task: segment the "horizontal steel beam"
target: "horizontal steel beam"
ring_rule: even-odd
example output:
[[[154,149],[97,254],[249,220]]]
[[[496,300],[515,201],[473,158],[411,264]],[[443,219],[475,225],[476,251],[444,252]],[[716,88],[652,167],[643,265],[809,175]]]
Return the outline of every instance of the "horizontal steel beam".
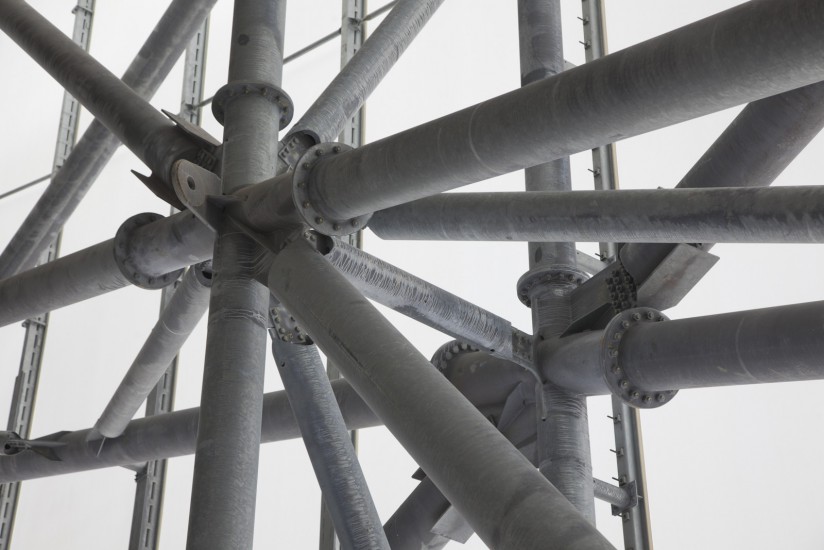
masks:
[[[495,241],[659,242],[664,243],[697,242],[768,243],[824,243],[824,186],[770,188],[727,188],[566,192],[488,193],[447,193],[423,199],[375,213],[368,226],[380,237],[386,239]]]
[[[195,450],[199,412],[199,407],[133,420],[121,436],[113,439],[105,439],[92,429],[61,433],[55,440],[63,445],[56,447],[60,461],[47,460],[33,452],[25,452],[0,458],[0,482],[16,481],[78,472],[115,466],[124,466],[159,459],[193,454]],[[285,391],[279,391],[265,394],[261,433],[261,442],[279,441],[301,437]],[[332,381],[333,389],[348,429],[359,429],[380,425],[380,421],[346,381]]]
[[[8,0],[0,3],[0,28],[67,90],[123,143],[164,181],[168,181],[173,161],[182,158],[196,159],[200,146],[190,139],[169,120],[107,69],[75,44],[48,21],[22,0]],[[178,203],[174,194],[169,190],[162,198]],[[181,36],[184,46],[190,35]],[[152,189],[160,195],[163,189]]]
[[[76,303],[130,285],[136,274],[145,280],[157,278],[185,267],[211,258],[215,234],[187,211],[134,228],[127,243],[130,270],[126,271],[117,263],[115,239],[111,239],[6,279],[0,281],[0,326],[32,317],[38,314]]]
[[[824,67],[819,60],[824,49],[824,4],[816,0],[756,1],[746,3],[642,43],[447,116],[320,162],[311,172],[306,185],[311,205],[327,220],[345,220],[509,172],[542,163],[744,103],[824,80]]]
[[[636,392],[634,405],[638,406],[645,395],[656,398],[659,393],[670,390],[824,379],[824,302],[805,303],[661,322],[645,322],[662,318],[644,307],[621,315],[635,314],[620,323],[624,329],[611,322],[606,331],[594,331],[568,336],[554,342],[542,342],[538,349],[538,362],[547,379],[572,391],[588,395],[611,394],[611,379],[631,396]]]

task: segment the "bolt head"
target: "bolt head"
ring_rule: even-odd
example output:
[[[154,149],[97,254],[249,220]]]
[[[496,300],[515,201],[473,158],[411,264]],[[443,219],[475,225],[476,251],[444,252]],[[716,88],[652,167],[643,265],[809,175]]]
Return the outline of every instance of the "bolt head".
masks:
[[[648,395],[644,395],[642,401],[643,399],[643,402],[648,404],[649,403],[652,401],[652,397]]]
[[[315,154],[317,157],[321,157],[324,153],[321,149],[317,149],[315,152]]]
[[[311,164],[308,162],[304,162],[302,165],[302,166],[304,169],[308,169],[311,168]]]
[[[634,313],[633,315],[632,313],[632,319],[636,321],[640,321],[641,317],[642,316],[638,313]]]
[[[356,219],[354,219],[350,222],[353,227],[358,227],[359,225],[359,221]]]
[[[653,320],[655,317],[655,313],[651,311],[647,313],[647,317],[649,320]]]
[[[658,394],[656,397],[657,401],[662,402],[663,402],[666,400],[666,396],[663,394]]]
[[[340,224],[336,223],[334,225],[333,223],[333,228],[335,231],[339,231],[341,228]]]
[[[341,147],[337,145],[335,147],[334,145],[333,149],[332,149],[334,153],[339,153],[341,151]]]
[[[620,387],[622,388],[626,388],[630,385],[629,384],[628,380],[624,379],[619,382]]]
[[[324,219],[323,218],[318,216],[318,217],[315,218],[315,222],[318,224],[322,224],[324,223]]]
[[[631,395],[633,399],[637,399],[640,395],[641,394],[637,391],[633,391]]]
[[[621,322],[621,327],[625,329],[626,329],[630,327],[630,322],[625,320]]]

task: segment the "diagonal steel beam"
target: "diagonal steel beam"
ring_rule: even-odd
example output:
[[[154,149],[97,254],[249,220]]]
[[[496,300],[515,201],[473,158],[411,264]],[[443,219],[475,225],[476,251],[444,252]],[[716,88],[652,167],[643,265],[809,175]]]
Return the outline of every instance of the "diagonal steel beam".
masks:
[[[340,539],[342,548],[357,550],[389,550],[389,546],[351,440],[317,349],[314,345],[292,343],[282,340],[277,331],[271,330],[272,351],[277,363],[279,373],[298,424],[327,508],[333,520],[335,531]]]
[[[0,279],[8,277],[33,266],[44,247],[55,236],[72,214],[113,154],[121,142],[100,122],[95,119],[86,130],[32,210],[0,256]],[[123,75],[122,81],[141,97],[150,99],[167,76],[191,37],[217,0],[173,0],[142,47],[140,52],[151,51],[152,55],[138,54]]]
[[[170,203],[179,205],[179,201],[167,185],[172,165],[179,158],[197,160],[203,145],[195,141],[97,61],[77,46],[31,7],[21,0],[10,0],[0,4],[0,28],[71,93],[128,148],[158,175],[163,183],[152,186],[153,191]],[[190,35],[182,36],[181,52]],[[203,19],[192,19],[197,26]]]
[[[487,544],[497,548],[588,549],[613,548],[520,453],[452,386],[432,368],[431,364],[313,249],[302,239],[286,247],[274,259],[269,277],[270,289],[328,356],[335,361],[343,374],[447,497],[462,513]]]
[[[299,121],[295,123],[285,139],[279,158],[285,163],[283,168],[292,167],[304,152],[314,144],[336,140],[348,122],[361,107],[444,0],[399,0],[386,17],[363,44],[357,52],[330,83]]]

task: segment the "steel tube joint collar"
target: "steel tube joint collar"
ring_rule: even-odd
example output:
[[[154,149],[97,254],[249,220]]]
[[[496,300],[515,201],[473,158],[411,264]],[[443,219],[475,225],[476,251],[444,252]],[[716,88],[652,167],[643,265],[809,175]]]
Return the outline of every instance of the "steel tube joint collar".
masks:
[[[612,393],[629,405],[636,408],[657,408],[669,402],[676,394],[678,390],[650,391],[645,390],[627,376],[626,370],[620,361],[620,350],[622,339],[626,332],[638,324],[662,322],[670,320],[659,311],[652,308],[641,307],[624,311],[613,317],[604,330],[603,337],[601,341],[601,362],[605,381]]]
[[[182,273],[183,269],[176,270],[165,274],[155,275],[140,272],[135,266],[133,260],[135,252],[132,247],[133,241],[132,237],[136,229],[143,226],[164,218],[162,215],[154,213],[141,213],[127,219],[118,229],[114,239],[114,258],[122,274],[133,284],[141,288],[153,290],[165,287],[177,280]]]
[[[517,282],[517,295],[521,302],[528,307],[531,307],[532,298],[535,294],[552,287],[565,286],[571,291],[589,278],[585,272],[570,266],[566,266],[554,268],[547,268],[543,266],[538,266],[525,273]]]
[[[275,85],[261,82],[230,82],[219,89],[215,95],[212,104],[212,111],[215,118],[220,124],[224,123],[225,106],[230,101],[240,96],[253,94],[262,96],[270,102],[277,105],[280,109],[280,119],[279,126],[282,130],[291,122],[294,112],[292,100],[284,90]]]
[[[292,195],[296,209],[305,222],[312,228],[323,234],[331,236],[342,236],[352,234],[365,227],[372,215],[371,213],[351,218],[341,219],[333,218],[326,213],[321,202],[312,191],[311,176],[312,169],[326,158],[353,149],[343,143],[327,142],[310,147],[296,164],[293,174],[292,186]]]

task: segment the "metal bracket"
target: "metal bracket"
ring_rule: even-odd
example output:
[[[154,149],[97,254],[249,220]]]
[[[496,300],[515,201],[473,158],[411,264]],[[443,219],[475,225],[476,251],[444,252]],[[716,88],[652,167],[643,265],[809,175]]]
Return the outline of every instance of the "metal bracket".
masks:
[[[220,220],[219,212],[211,198],[221,196],[222,182],[219,176],[187,160],[179,160],[174,163],[172,170],[172,187],[177,197],[184,206],[203,223],[213,230],[216,230]]]
[[[178,115],[165,110],[161,110],[180,130],[200,146],[196,160],[198,165],[203,167],[209,170],[213,170],[218,163],[218,157],[215,152],[221,147],[222,143],[202,128],[194,124],[182,117]]]
[[[620,346],[623,335],[634,326],[643,323],[654,323],[669,320],[660,312],[651,308],[635,308],[620,313],[611,320],[606,327],[601,342],[601,362],[604,378],[608,386],[614,395],[633,407],[650,409],[659,407],[669,402],[676,394],[677,390],[654,391],[650,392],[641,388],[627,377],[625,370],[621,367],[619,359]]]
[[[372,213],[348,219],[332,219],[318,208],[313,199],[310,186],[310,172],[317,164],[323,161],[323,157],[327,155],[334,155],[353,149],[345,144],[330,142],[316,145],[308,149],[295,166],[293,174],[292,187],[293,199],[297,210],[305,222],[314,229],[323,234],[331,236],[341,236],[351,234],[365,227],[371,217]]]
[[[694,246],[682,243],[677,245],[643,282],[638,289],[637,298],[638,304],[663,310],[677,305],[709,271],[720,258]]]
[[[183,271],[183,269],[164,274],[154,276],[139,272],[132,262],[131,238],[135,230],[143,226],[163,218],[160,214],[153,213],[141,213],[127,219],[119,228],[114,239],[114,258],[122,274],[133,284],[141,288],[153,290],[162,288],[175,282]]]
[[[619,507],[615,505],[611,505],[611,512],[613,516],[621,516],[629,510],[638,506],[639,500],[639,496],[637,486],[637,482],[633,480],[619,487],[626,492],[630,499],[630,502],[628,506],[624,508]]]
[[[310,345],[314,343],[312,339],[298,326],[293,316],[280,303],[276,303],[273,297],[273,303],[270,309],[270,320],[272,327],[270,331],[272,338],[278,338],[285,342],[301,345]]]
[[[284,90],[274,85],[260,82],[230,82],[219,89],[215,95],[212,104],[212,111],[215,118],[220,124],[224,124],[225,107],[229,102],[239,96],[252,94],[260,95],[280,108],[280,129],[284,129],[291,122],[294,112],[292,100]]]

